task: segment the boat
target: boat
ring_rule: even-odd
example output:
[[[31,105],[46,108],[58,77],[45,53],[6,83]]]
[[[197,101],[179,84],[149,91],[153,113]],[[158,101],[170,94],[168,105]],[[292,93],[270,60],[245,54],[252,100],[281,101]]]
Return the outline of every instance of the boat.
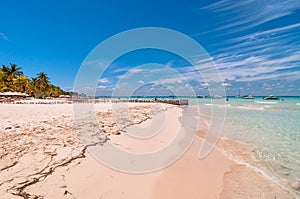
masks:
[[[276,104],[279,102],[273,101],[255,101],[255,103],[262,104]]]
[[[237,96],[235,97],[240,98],[241,96],[241,89],[239,87],[239,91]]]
[[[219,95],[218,95],[214,95],[213,94],[212,99],[222,99],[224,97]]]
[[[205,98],[205,96],[203,95],[197,95],[197,98]]]
[[[267,100],[279,100],[279,98],[272,95],[267,96],[269,97],[265,97],[262,99]]]
[[[255,99],[255,97],[251,95],[246,95],[241,98],[245,99]]]

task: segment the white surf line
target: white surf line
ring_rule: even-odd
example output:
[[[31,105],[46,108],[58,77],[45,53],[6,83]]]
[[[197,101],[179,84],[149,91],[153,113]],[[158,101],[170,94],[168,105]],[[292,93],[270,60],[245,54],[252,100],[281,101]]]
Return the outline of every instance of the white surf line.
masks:
[[[219,150],[231,160],[238,164],[247,166],[248,168],[252,169],[257,172],[261,174],[265,177],[281,187],[283,189],[287,191],[293,195],[294,197],[295,195],[295,193],[290,189],[284,185],[283,185],[279,179],[274,176],[272,176],[265,171],[257,167],[256,166],[241,159],[235,155],[228,152],[222,149],[217,146],[215,147]]]

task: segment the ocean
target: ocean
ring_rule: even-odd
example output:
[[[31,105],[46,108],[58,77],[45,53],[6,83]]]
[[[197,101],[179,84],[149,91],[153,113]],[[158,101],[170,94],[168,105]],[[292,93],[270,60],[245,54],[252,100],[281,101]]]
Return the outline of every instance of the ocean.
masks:
[[[224,99],[195,98],[189,100],[192,106],[199,106],[201,112],[211,116],[212,109],[216,114],[213,115],[214,119],[220,122],[224,121],[224,124],[221,136],[229,137],[249,145],[254,149],[252,152],[256,158],[257,162],[249,163],[263,171],[273,179],[290,190],[300,198],[300,97],[278,97],[282,100],[263,100],[263,97],[257,97],[254,99],[245,99],[234,97],[228,97],[228,102]],[[225,121],[223,116],[224,108],[226,110]]]
[[[249,145],[251,149],[247,152],[255,157],[255,161],[246,163],[259,171],[267,177],[295,194],[295,197],[300,198],[300,97],[280,97],[279,95],[280,100],[264,100],[263,97],[255,97],[255,99],[245,99],[237,97],[230,97],[218,99],[187,97],[176,97],[179,99],[188,99],[190,108],[198,107],[202,113],[212,119],[218,125],[223,125],[222,133],[218,136],[226,137]],[[130,97],[137,99],[144,100],[155,99],[153,97],[138,96],[140,97]],[[158,97],[158,99],[172,99],[174,96],[167,96],[165,97]],[[128,99],[128,97],[113,97],[121,99]]]

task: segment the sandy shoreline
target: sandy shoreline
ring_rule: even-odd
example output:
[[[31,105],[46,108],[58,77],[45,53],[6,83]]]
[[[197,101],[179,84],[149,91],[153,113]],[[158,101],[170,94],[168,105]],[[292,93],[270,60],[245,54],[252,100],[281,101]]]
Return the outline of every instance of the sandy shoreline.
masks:
[[[86,148],[79,138],[76,131],[73,116],[73,106],[69,104],[34,105],[30,104],[1,104],[0,140],[1,144],[0,155],[0,195],[4,198],[32,198],[36,197],[45,198],[140,198],[158,199],[162,198],[293,198],[289,193],[256,171],[242,164],[238,164],[216,148],[204,159],[199,160],[197,156],[199,149],[203,140],[200,136],[196,138],[186,153],[175,163],[161,170],[145,174],[129,174],[116,171],[101,164],[88,153]],[[145,152],[164,147],[168,140],[172,139],[173,132],[177,131],[180,126],[181,109],[171,105],[162,105],[168,117],[160,134],[153,137],[144,142],[137,142],[122,133],[118,135],[112,135],[120,131],[120,127],[114,124],[110,112],[112,108],[110,103],[102,103],[94,105],[99,118],[103,118],[100,123],[101,128],[111,133],[109,141],[122,149],[131,152]],[[135,119],[134,124],[147,125],[149,113],[153,110],[153,105],[139,103],[137,104],[132,103],[130,113]],[[232,147],[237,151],[242,152],[246,150],[229,140],[224,139],[218,142],[218,147],[226,151]],[[126,126],[129,121],[123,121]],[[203,126],[202,132],[207,127]]]

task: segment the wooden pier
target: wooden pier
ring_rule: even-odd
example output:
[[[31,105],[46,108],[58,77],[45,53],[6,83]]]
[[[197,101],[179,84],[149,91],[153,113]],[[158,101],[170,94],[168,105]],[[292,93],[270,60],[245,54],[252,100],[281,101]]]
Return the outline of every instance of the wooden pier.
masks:
[[[105,102],[120,103],[124,102],[137,103],[163,103],[170,104],[174,105],[185,106],[189,105],[189,100],[187,99],[116,99],[112,98],[110,99],[73,99],[73,102],[78,103],[94,103]]]
[[[189,105],[189,101],[186,99],[169,99],[167,100],[156,100],[153,102],[167,103],[167,104],[180,105],[178,106],[185,105]]]

